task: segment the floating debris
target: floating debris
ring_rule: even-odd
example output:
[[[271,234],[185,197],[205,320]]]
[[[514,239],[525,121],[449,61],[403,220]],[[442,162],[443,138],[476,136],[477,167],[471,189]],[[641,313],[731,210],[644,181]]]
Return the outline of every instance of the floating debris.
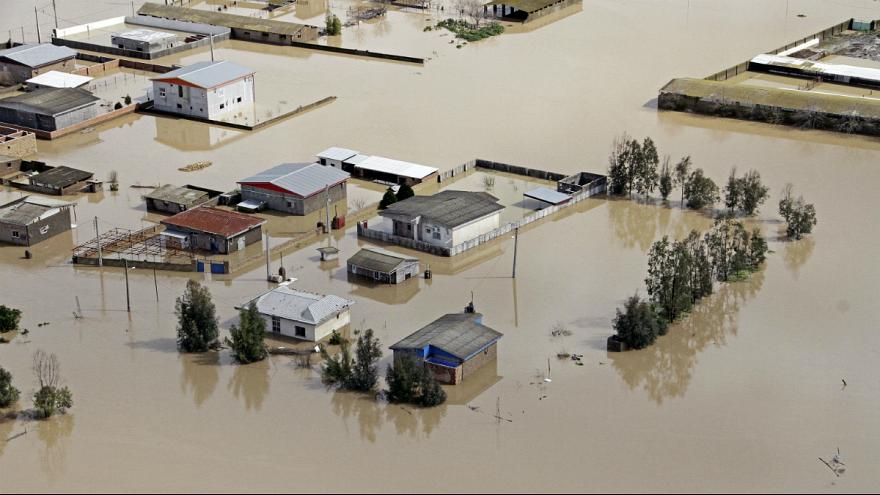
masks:
[[[195,162],[186,166],[178,168],[179,171],[188,172],[196,171],[204,169],[212,165],[212,161],[198,161],[200,162]]]

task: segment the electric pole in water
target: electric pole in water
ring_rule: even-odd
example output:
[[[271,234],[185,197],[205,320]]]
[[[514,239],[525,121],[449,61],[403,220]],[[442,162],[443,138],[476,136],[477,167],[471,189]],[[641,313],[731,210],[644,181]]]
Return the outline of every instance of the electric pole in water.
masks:
[[[98,227],[98,219],[97,215],[94,219],[94,223],[96,236],[97,247],[98,261],[98,267],[103,267],[102,250],[101,241],[99,232]]]
[[[34,9],[35,11],[35,18],[37,34],[37,39],[38,43],[41,43],[41,36],[39,24],[39,20],[37,7],[35,5]]]
[[[53,11],[56,31],[58,28],[58,20],[57,13],[56,0],[52,0]]]
[[[516,226],[514,236],[514,246],[513,263],[512,278],[516,279],[516,265],[517,261],[518,229]]]
[[[131,311],[130,298],[129,286],[128,267],[128,262],[127,258],[123,258],[124,264],[126,290],[127,310],[130,314]]]

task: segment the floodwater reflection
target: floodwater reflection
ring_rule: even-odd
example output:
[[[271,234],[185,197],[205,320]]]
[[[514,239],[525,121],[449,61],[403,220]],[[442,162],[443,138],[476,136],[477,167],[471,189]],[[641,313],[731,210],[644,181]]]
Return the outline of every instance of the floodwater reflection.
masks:
[[[215,352],[181,355],[182,368],[180,382],[181,392],[185,394],[192,393],[194,402],[197,407],[201,407],[204,402],[212,396],[219,380],[220,362],[219,354]]]
[[[32,423],[35,427],[38,439],[42,442],[42,448],[40,456],[43,471],[50,480],[54,480],[65,471],[68,442],[74,427],[74,417],[70,414],[59,414],[47,420]]]
[[[785,266],[792,274],[796,280],[799,274],[800,269],[810,258],[813,252],[815,245],[814,237],[808,236],[798,240],[786,241],[783,253],[783,261]]]
[[[259,411],[262,407],[264,401],[269,389],[269,360],[263,360],[263,361],[246,365],[235,365],[235,370],[229,382],[228,387],[233,393],[235,397],[243,399],[246,409]]]
[[[746,281],[723,284],[714,293],[697,304],[689,315],[679,322],[671,326],[667,335],[660,337],[650,348],[622,353],[609,353],[611,364],[631,390],[640,387],[659,405],[667,398],[683,398],[690,383],[698,355],[710,344],[719,347],[727,345],[727,338],[738,334],[738,320],[740,305],[755,296],[763,286],[764,270],[753,273]]]
[[[684,238],[690,230],[698,230],[711,223],[711,219],[698,213],[683,211],[679,211],[676,221],[671,225],[672,231],[668,230],[673,219],[673,208],[665,205],[656,200],[641,201],[624,199],[611,199],[607,201],[610,226],[614,235],[626,249],[636,249],[647,253],[659,232],[664,232],[674,238]]]
[[[385,423],[392,423],[398,436],[405,434],[411,437],[419,437],[428,438],[446,414],[447,406],[443,405],[427,409],[407,404],[393,404],[378,400],[373,396],[338,390],[333,393],[331,402],[334,413],[342,418],[347,432],[349,427],[349,418],[353,418],[357,421],[358,431],[361,439],[372,443],[376,441],[377,434]]]

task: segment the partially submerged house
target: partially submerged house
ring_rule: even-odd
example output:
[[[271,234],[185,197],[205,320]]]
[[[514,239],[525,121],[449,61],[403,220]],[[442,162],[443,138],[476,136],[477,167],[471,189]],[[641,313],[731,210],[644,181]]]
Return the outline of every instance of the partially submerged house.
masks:
[[[81,191],[87,187],[88,183],[94,174],[90,172],[77,169],[65,166],[56,166],[28,178],[28,184],[24,189],[45,194],[58,195],[66,195],[76,193]]]
[[[186,186],[177,186],[170,184],[160,186],[144,196],[146,206],[148,210],[175,214],[203,204],[209,203],[220,195],[219,191],[213,191],[188,185]]]
[[[359,152],[354,150],[338,147],[330,147],[316,155],[318,163],[322,165],[342,169],[346,161],[359,154]],[[346,172],[352,172],[349,168]]]
[[[267,333],[285,336],[310,341],[319,341],[350,324],[350,308],[356,302],[333,295],[322,295],[294,289],[288,285],[282,285],[265,293],[236,309],[248,307],[252,302],[264,319]]]
[[[405,357],[410,357],[423,364],[439,382],[454,385],[460,383],[477,370],[497,357],[497,343],[504,335],[482,324],[482,315],[478,313],[446,314],[391,346],[395,360]]]
[[[416,258],[375,247],[365,247],[348,259],[347,266],[348,273],[382,283],[395,284],[400,283],[413,277],[417,277],[419,272],[419,260]]]
[[[228,61],[202,61],[168,72],[152,79],[152,90],[153,108],[158,111],[210,120],[214,120],[226,114],[244,109],[254,103],[254,71]]]
[[[402,185],[406,184],[410,186],[431,180],[436,180],[439,169],[433,167],[377,156],[356,155],[347,159],[351,164],[352,174],[357,177],[391,184]]]
[[[350,176],[341,170],[312,163],[289,163],[279,165],[258,174],[239,181],[243,201],[237,207],[246,211],[257,211],[266,208],[296,215],[306,215],[327,205],[328,195],[331,204],[346,199],[346,183]]]
[[[144,28],[145,29],[135,29],[116,34],[111,34],[111,44],[115,47],[126,50],[148,53],[167,49],[178,45],[183,44],[183,40],[179,39],[177,35],[171,33],[153,30]]]
[[[179,249],[197,249],[222,254],[227,254],[245,249],[247,245],[260,241],[262,237],[262,226],[266,221],[258,217],[237,212],[218,209],[213,207],[201,206],[184,211],[160,221],[167,228],[161,233],[163,245]]]
[[[36,76],[27,80],[26,85],[29,91],[45,88],[79,88],[84,86],[94,79],[92,77],[57,71],[49,71]]]
[[[72,72],[75,68],[75,62],[76,52],[70,48],[51,44],[25,44],[0,51],[0,84],[8,84],[22,83],[40,74],[51,71]]]
[[[81,88],[43,88],[31,92],[6,98],[0,100],[0,122],[32,129],[51,132],[63,129],[83,122],[98,116],[100,108],[100,98]]]
[[[500,224],[500,212],[505,208],[498,203],[498,198],[484,192],[474,192],[448,190],[429,196],[414,196],[391,205],[378,214],[393,221],[393,235],[438,246],[449,247],[455,246],[498,228]]]
[[[49,199],[30,196],[27,196],[0,206],[0,242],[28,246],[33,245],[53,236],[71,229],[71,216],[70,211],[74,204]]]

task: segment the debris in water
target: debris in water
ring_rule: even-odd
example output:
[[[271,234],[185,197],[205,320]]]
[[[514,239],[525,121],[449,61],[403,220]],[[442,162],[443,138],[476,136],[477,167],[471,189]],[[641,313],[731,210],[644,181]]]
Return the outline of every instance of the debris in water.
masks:
[[[212,161],[198,161],[200,162],[195,162],[186,166],[178,168],[179,171],[190,172],[204,169],[212,165]]]
[[[841,380],[843,385],[842,388],[846,388],[847,384],[847,382],[842,378]]]
[[[824,464],[838,477],[845,473],[846,469],[845,465],[842,460],[839,449],[838,447],[837,453],[833,455],[830,462],[823,459],[819,456],[819,460]]]

